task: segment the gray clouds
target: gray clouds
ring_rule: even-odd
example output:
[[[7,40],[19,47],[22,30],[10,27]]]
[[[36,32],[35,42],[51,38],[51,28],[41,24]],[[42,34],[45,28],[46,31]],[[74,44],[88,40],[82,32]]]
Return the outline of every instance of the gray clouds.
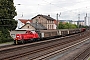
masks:
[[[15,18],[15,19],[19,19],[19,16],[20,18],[23,12],[23,18],[30,19],[38,14],[42,14],[46,15],[50,14],[51,16],[52,17],[56,19],[56,14],[61,12],[61,17],[58,19],[66,19],[73,20],[77,20],[78,14],[82,15],[81,16],[81,20],[82,18],[83,20],[85,15],[84,15],[87,11],[89,15],[90,11],[90,7],[89,9],[90,3],[89,5],[90,1],[88,0],[27,0],[29,1],[23,0],[14,0],[15,5],[17,10],[16,10],[18,14]],[[20,6],[16,5],[18,4],[22,4]]]

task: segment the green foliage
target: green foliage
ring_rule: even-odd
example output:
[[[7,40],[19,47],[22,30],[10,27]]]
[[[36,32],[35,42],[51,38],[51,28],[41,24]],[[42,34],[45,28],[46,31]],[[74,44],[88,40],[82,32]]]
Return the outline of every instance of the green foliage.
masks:
[[[77,28],[77,25],[69,23],[64,23],[60,22],[58,26],[58,29],[72,29]]]
[[[58,26],[58,29],[63,29],[64,27],[64,23],[63,25],[61,21]]]
[[[14,20],[16,19],[12,19],[18,14],[15,12],[16,8],[14,6],[13,0],[0,0],[0,27],[3,27],[8,29],[9,30],[14,30],[16,27],[17,23],[18,22]]]
[[[0,43],[9,42],[9,41],[13,41],[13,38],[11,38],[10,34],[8,30],[9,29],[6,29],[2,27],[2,29],[0,29]]]
[[[90,28],[89,26],[87,26],[79,25],[79,28]]]
[[[18,14],[15,12],[16,8],[14,6],[13,0],[0,0],[0,19],[11,19],[13,18]]]
[[[17,25],[17,21],[14,20],[16,19],[12,19],[18,14],[15,12],[16,9],[14,5],[13,0],[0,0],[0,43],[7,42],[13,40],[10,36],[10,35],[9,31],[12,30],[14,30],[15,29]]]
[[[14,30],[15,29],[17,25],[17,21],[16,21],[13,19],[7,19],[9,20],[5,19],[0,19],[0,28],[3,27],[3,28],[7,28],[9,30]]]

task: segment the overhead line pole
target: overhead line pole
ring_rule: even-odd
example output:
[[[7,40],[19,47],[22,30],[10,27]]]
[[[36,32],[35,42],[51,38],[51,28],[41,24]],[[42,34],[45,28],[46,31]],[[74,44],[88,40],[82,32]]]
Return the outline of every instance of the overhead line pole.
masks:
[[[57,30],[58,28],[58,12],[57,14]]]
[[[58,21],[59,23],[58,19],[58,15],[60,18],[61,13],[61,11],[59,15],[57,12],[57,30],[58,28]]]
[[[78,28],[81,28],[79,27],[80,23],[80,14],[78,14]]]

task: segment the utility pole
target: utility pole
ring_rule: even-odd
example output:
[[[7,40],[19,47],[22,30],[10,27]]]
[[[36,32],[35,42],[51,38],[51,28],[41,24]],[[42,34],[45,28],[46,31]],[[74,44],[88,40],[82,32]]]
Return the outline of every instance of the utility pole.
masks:
[[[58,12],[57,15],[57,27],[56,27],[58,30]]]
[[[59,15],[57,12],[57,30],[58,28],[58,15],[60,18],[61,13],[61,11]]]
[[[86,8],[86,14],[84,19],[86,20],[84,20],[85,26],[87,26],[87,19],[88,21],[87,16],[87,6]]]
[[[80,14],[78,14],[78,22],[77,23],[79,29],[80,21]]]

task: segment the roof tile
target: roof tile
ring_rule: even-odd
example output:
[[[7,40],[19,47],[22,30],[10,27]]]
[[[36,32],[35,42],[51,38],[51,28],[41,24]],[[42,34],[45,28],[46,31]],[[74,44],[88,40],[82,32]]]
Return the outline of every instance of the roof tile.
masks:
[[[19,19],[22,23],[26,24],[28,22],[26,21],[32,22],[32,20],[23,19]]]

